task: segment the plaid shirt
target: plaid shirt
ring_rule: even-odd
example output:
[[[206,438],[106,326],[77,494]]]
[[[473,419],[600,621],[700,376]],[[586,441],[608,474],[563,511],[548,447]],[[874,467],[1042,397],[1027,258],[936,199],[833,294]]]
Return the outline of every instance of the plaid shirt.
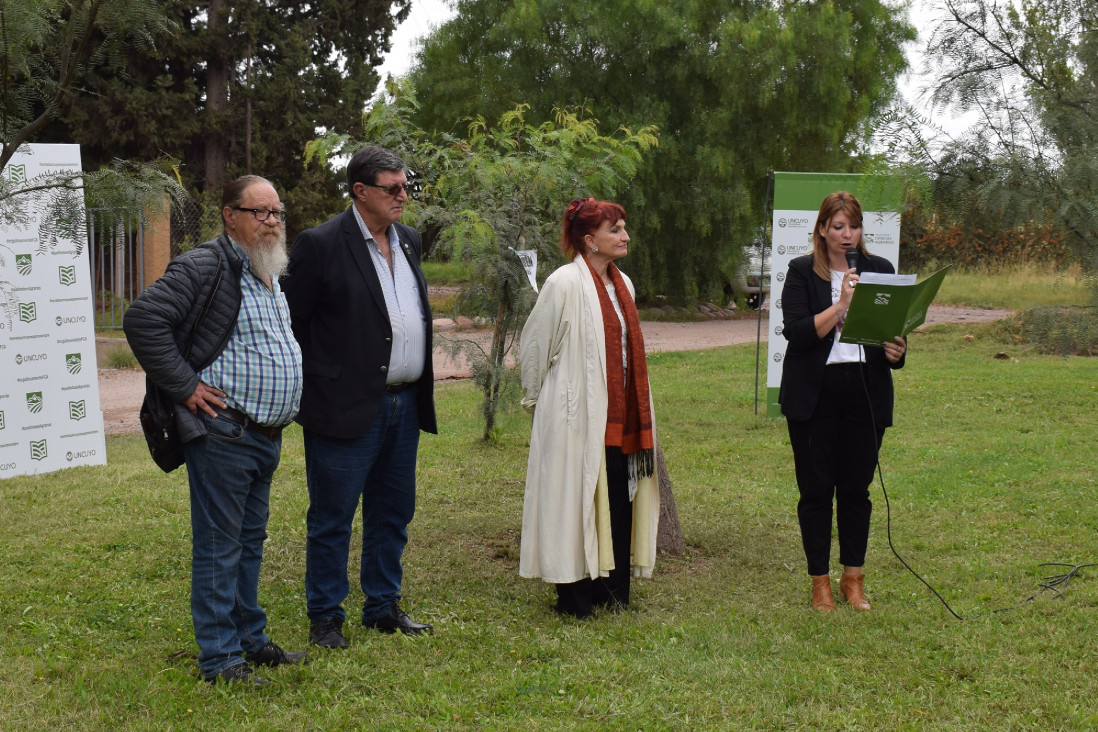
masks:
[[[237,409],[259,424],[277,426],[289,423],[298,411],[303,384],[302,355],[291,329],[289,309],[277,279],[273,280],[273,292],[252,272],[248,256],[233,242],[234,247],[245,261],[241,280],[242,300],[239,314],[234,330],[224,351],[215,362],[198,374],[201,381],[226,393],[229,406]]]

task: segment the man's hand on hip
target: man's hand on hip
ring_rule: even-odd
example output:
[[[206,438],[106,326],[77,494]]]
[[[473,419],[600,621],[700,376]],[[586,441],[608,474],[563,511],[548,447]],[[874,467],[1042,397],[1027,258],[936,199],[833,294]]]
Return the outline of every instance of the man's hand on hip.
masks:
[[[192,414],[197,415],[197,410],[200,408],[212,417],[217,417],[216,408],[226,408],[225,393],[218,389],[211,387],[200,381],[192,395],[182,403]]]

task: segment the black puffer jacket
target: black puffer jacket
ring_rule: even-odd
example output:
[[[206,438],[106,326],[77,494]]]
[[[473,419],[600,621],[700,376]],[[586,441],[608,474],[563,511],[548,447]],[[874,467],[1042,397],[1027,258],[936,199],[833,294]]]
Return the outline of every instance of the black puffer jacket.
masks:
[[[191,396],[199,383],[198,373],[216,360],[224,350],[234,329],[240,308],[243,261],[233,248],[226,234],[222,233],[217,239],[203,244],[173,259],[162,277],[147,288],[128,308],[123,319],[123,328],[132,351],[149,378],[179,403]],[[175,411],[181,437],[185,442],[205,434],[202,422],[181,407]],[[189,356],[185,361],[182,352],[193,329],[194,335]],[[203,317],[202,311],[208,301],[209,306]]]

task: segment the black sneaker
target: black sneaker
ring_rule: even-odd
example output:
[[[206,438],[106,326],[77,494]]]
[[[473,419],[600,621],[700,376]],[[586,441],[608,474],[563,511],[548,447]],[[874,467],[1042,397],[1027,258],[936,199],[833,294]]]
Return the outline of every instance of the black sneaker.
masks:
[[[248,663],[244,662],[225,669],[212,677],[205,679],[208,683],[236,683],[245,684],[254,688],[261,688],[270,685],[271,682],[254,674],[252,666]]]
[[[324,618],[319,620],[312,621],[310,628],[309,640],[310,644],[329,649],[347,649],[348,645],[342,632],[342,621],[337,618]]]
[[[264,647],[246,657],[247,663],[257,666],[267,666],[272,667],[282,665],[308,664],[308,654],[304,652],[296,653],[285,651],[273,642],[268,642]]]

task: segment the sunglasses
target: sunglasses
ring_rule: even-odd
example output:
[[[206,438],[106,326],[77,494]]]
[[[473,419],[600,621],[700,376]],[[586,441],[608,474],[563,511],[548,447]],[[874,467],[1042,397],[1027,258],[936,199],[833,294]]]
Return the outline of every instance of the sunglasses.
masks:
[[[392,197],[396,197],[402,190],[411,195],[414,186],[410,183],[398,183],[385,186],[374,184],[365,184],[371,187],[379,188]]]

